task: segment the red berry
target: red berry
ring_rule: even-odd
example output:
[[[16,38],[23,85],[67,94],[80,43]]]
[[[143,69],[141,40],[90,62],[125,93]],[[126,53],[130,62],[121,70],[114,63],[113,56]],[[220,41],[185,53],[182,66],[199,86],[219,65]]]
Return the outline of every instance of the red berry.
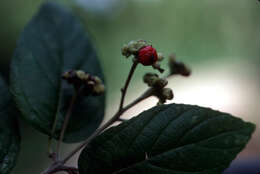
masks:
[[[146,46],[142,48],[138,51],[137,59],[138,61],[139,62],[144,65],[147,66],[152,65],[158,60],[158,56],[156,50],[151,46]]]

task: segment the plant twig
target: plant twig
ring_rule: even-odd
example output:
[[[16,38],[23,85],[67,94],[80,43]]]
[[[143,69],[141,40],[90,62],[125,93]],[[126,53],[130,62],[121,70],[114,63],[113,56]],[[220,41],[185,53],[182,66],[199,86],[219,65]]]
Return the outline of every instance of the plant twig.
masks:
[[[154,92],[152,88],[150,88],[147,90],[139,97],[129,104],[124,107],[124,101],[127,89],[134,72],[138,64],[137,62],[134,62],[128,76],[124,86],[121,90],[122,94],[118,111],[115,114],[112,118],[99,128],[88,138],[83,143],[79,145],[63,159],[64,160],[54,162],[45,172],[41,173],[42,174],[50,174],[54,173],[58,171],[65,171],[69,174],[75,174],[75,170],[74,173],[69,171],[68,168],[64,164],[72,157],[83,148],[89,144],[93,139],[101,133],[107,128],[120,119],[120,116],[129,109],[134,106],[140,102],[153,95],[153,91]],[[77,95],[75,95],[71,101],[70,106],[66,115],[62,130],[62,132],[58,143],[57,150],[58,152],[59,150],[61,141],[62,141],[66,128],[68,123],[69,117],[71,114],[72,108],[75,102]],[[62,170],[65,168],[67,170]]]
[[[86,141],[79,145],[71,152],[66,156],[62,162],[64,164],[73,156],[84,147],[90,143],[92,139],[93,139],[101,133],[107,128],[117,121],[123,113],[140,102],[149,97],[153,94],[153,90],[154,89],[150,88],[147,90],[139,97],[131,103],[126,106],[120,110],[108,121],[102,126],[95,131]]]
[[[48,155],[49,157],[53,155],[53,151],[51,145],[52,147],[52,141],[55,131],[58,120],[58,114],[56,114],[54,122],[52,126],[51,134],[48,139]]]
[[[132,66],[126,81],[124,86],[121,90],[122,94],[119,107],[119,112],[123,107],[124,101],[128,86],[129,86],[129,83],[137,66],[138,64],[137,60],[136,62],[135,60]]]
[[[48,156],[51,156],[53,154],[52,145],[52,138],[53,134],[51,134],[48,139]]]
[[[142,95],[126,106],[119,111],[107,122],[101,127],[96,130],[87,140],[78,146],[71,152],[61,161],[54,162],[47,170],[41,173],[42,174],[52,174],[59,171],[66,171],[62,169],[67,166],[64,166],[64,164],[72,157],[84,147],[90,143],[93,139],[101,133],[107,128],[117,121],[119,121],[118,120],[122,114],[140,102],[153,95],[153,89],[151,88],[147,89]]]
[[[78,95],[78,91],[76,89],[75,92],[70,102],[70,104],[67,112],[65,118],[62,128],[58,143],[57,144],[56,152],[59,159],[60,149],[60,148],[62,141],[64,137],[65,132],[68,125],[68,124],[73,108],[76,101],[76,99]]]

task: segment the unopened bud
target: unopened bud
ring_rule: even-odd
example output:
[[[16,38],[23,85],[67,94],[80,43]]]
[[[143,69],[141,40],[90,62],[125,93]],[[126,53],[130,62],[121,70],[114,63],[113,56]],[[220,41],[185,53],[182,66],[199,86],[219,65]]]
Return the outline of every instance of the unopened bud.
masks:
[[[159,76],[157,74],[153,73],[146,73],[143,78],[143,81],[148,84],[148,86],[158,89],[161,89],[165,87],[168,83],[168,81],[167,80],[163,78],[159,78]]]
[[[157,63],[158,57],[156,49],[151,46],[145,46],[138,50],[138,52],[136,56],[135,56],[138,62],[144,65],[144,66],[148,66],[153,65],[156,61]]]
[[[85,76],[86,73],[85,72],[81,70],[77,70],[76,72],[75,70],[76,75],[78,76],[76,77],[83,78],[81,77]]]
[[[72,75],[73,71],[69,71],[65,72],[62,76],[63,79],[68,79],[72,77]],[[75,73],[74,74],[75,76]]]
[[[102,84],[102,81],[99,77],[95,76],[94,79],[97,84]]]
[[[89,74],[88,74],[81,70],[79,70],[75,72],[78,78],[83,81],[87,81],[89,77]]]
[[[162,53],[158,53],[158,61],[162,61],[164,58],[163,54]]]
[[[190,76],[191,72],[191,71],[184,63],[176,61],[177,62],[175,62],[171,64],[170,64],[169,68],[170,66],[170,74],[173,75],[179,75],[186,76]]]
[[[180,62],[176,60],[176,56],[175,54],[171,54],[169,58],[169,63],[168,63],[170,70],[170,75],[176,75],[189,76],[191,74],[191,70],[182,62]]]
[[[158,89],[161,89],[165,87],[168,83],[168,81],[167,80],[162,78],[158,78],[154,83],[152,86]]]
[[[136,41],[130,41],[128,45],[128,48],[129,52],[136,55],[140,49],[146,46],[148,46],[147,42],[143,40],[138,40]]]
[[[72,71],[65,72],[62,77],[63,79],[67,80],[67,82],[73,85],[76,90],[83,89],[81,90],[84,95],[99,95],[103,93],[104,93],[105,87],[100,78],[96,76],[92,76],[89,74],[81,70],[74,71],[76,70],[70,70]]]
[[[132,55],[136,56],[137,55],[139,50],[144,47],[149,45],[148,44],[146,41],[142,40],[139,40],[135,41],[131,41],[126,45],[124,45],[121,49],[122,56],[123,54],[126,57],[128,57]]]
[[[93,81],[87,81],[87,85],[94,86],[95,84],[95,82]]]
[[[82,80],[78,78],[78,77],[75,71],[73,70],[72,70],[65,72],[62,76],[62,78],[68,82],[68,83],[73,85],[74,87],[78,89],[82,84]]]
[[[164,69],[162,69],[160,63],[158,61],[156,62],[151,66],[155,69],[156,69],[161,73],[165,72],[164,71]]]
[[[143,81],[148,84],[151,80],[152,79],[158,79],[159,77],[157,74],[153,73],[146,73],[143,77]]]
[[[169,55],[169,62],[173,62],[171,63],[176,62],[176,55],[177,54],[173,53]]]
[[[98,84],[94,86],[93,91],[94,95],[98,95],[103,94],[105,90],[105,86],[102,84]]]
[[[138,42],[134,40],[133,40],[129,42],[127,46],[128,46],[128,48],[129,52],[133,53],[138,51],[138,47],[137,46]]]
[[[131,55],[131,54],[128,49],[128,45],[124,45],[121,49],[121,52],[123,56],[128,57]]]
[[[173,99],[174,96],[172,90],[169,88],[163,88],[162,92],[162,96],[166,99],[169,100]]]

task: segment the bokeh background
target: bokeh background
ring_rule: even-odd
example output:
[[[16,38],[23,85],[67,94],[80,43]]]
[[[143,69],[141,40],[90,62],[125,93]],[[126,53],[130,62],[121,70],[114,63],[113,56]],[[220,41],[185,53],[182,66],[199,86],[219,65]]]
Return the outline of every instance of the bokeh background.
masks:
[[[169,85],[173,90],[176,98],[171,102],[201,105],[233,114],[244,119],[255,123],[260,127],[260,77],[260,53],[260,2],[256,0],[202,0],[198,1],[182,0],[56,0],[74,11],[75,15],[80,17],[89,32],[96,47],[105,73],[107,85],[107,100],[106,119],[110,117],[116,110],[119,104],[120,90],[131,66],[131,60],[123,58],[120,53],[122,45],[136,39],[143,39],[151,42],[157,50],[167,56],[174,51],[180,60],[186,63],[191,67],[193,74],[188,78],[178,77],[170,79]],[[9,64],[16,44],[16,40],[26,24],[45,0],[1,0],[0,5],[0,73],[8,80]],[[47,144],[47,137],[35,131],[21,121],[22,142],[21,151],[17,165],[12,174],[32,174],[39,173],[51,162],[46,158]],[[242,165],[246,163],[260,165],[260,131],[258,127],[247,147],[234,162],[234,166],[238,164]],[[152,68],[139,66],[131,84],[126,102],[130,102],[147,88],[142,82],[142,77],[145,72],[153,71]],[[150,98],[126,113],[124,117],[128,118],[139,113],[143,110],[154,106],[157,102],[155,98]],[[68,152],[74,145],[64,146],[64,153]],[[71,164],[76,164],[76,160],[72,160]],[[167,69],[166,60],[163,66]]]

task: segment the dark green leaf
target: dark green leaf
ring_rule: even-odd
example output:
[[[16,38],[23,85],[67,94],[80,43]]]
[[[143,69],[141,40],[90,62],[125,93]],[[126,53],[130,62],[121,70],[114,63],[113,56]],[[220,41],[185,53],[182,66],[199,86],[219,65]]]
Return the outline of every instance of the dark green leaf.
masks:
[[[58,117],[58,122],[55,133],[56,138],[59,136],[64,118],[66,112],[73,93],[73,88],[61,79],[63,72],[72,69],[80,69],[100,77],[104,80],[103,75],[95,50],[91,44],[88,36],[84,30],[79,20],[72,15],[71,12],[53,3],[45,3],[25,28],[18,42],[17,48],[14,55],[11,67],[11,90],[18,107],[22,113],[23,118],[35,128],[46,134],[50,135],[53,123],[56,116]],[[65,142],[77,142],[86,139],[100,124],[104,116],[104,104],[105,96],[95,97],[91,97],[79,98],[76,106],[73,111],[64,139]]]
[[[215,174],[220,174],[230,163],[245,146],[250,138],[255,128],[253,124],[245,122],[228,114],[196,106],[177,104],[169,104],[155,107],[149,110],[144,112],[128,121],[117,126],[109,129],[92,141],[82,152],[78,161],[80,174],[92,174],[96,173],[119,174]]]
[[[2,79],[1,77],[0,79],[0,94],[1,98],[0,103],[0,173],[3,174],[8,174],[15,165],[17,157],[19,152],[20,146],[20,136],[16,119],[13,107],[7,86],[5,84]]]

